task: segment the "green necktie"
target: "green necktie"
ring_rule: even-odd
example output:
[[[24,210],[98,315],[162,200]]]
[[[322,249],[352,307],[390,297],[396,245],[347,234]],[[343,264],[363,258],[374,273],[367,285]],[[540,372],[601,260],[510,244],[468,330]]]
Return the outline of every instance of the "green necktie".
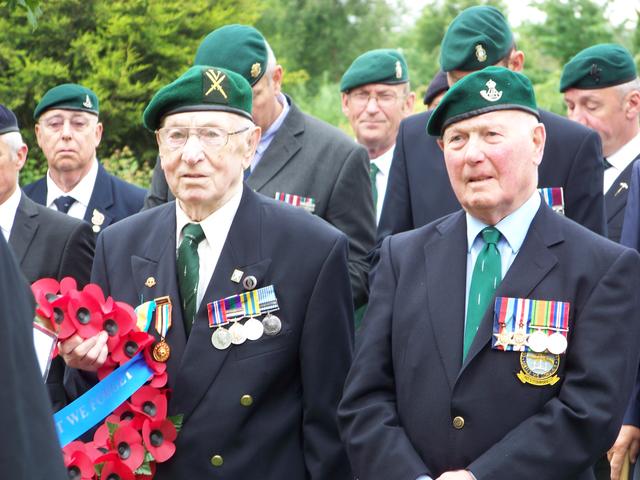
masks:
[[[468,300],[463,349],[463,362],[466,357],[484,315],[495,293],[497,287],[501,281],[501,257],[497,245],[501,234],[495,227],[487,227],[482,230],[481,234],[485,243],[476,260],[471,280]]]
[[[206,237],[200,224],[190,223],[183,228],[183,239],[178,249],[177,262],[177,268],[179,288],[181,297],[184,322],[187,335],[189,335],[197,310],[197,292],[199,280],[199,258],[197,250],[199,243]]]
[[[377,205],[378,195],[376,183],[376,179],[377,175],[380,171],[376,164],[371,162],[370,165],[370,177],[372,192],[374,210],[377,210]]]

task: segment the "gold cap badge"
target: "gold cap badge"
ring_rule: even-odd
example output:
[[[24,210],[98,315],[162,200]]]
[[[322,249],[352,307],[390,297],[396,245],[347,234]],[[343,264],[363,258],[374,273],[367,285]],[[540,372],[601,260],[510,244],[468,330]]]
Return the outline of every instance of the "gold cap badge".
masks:
[[[204,95],[206,97],[207,97],[214,92],[218,92],[224,97],[225,101],[228,97],[221,84],[226,79],[226,75],[219,71],[213,69],[209,69],[205,71],[205,76],[210,80],[210,84]]]
[[[252,78],[256,78],[260,75],[261,71],[261,67],[260,63],[257,62],[252,65],[250,73]]]
[[[475,47],[475,53],[476,57],[479,62],[485,62],[487,59],[487,53],[486,51],[481,44],[477,44]]]

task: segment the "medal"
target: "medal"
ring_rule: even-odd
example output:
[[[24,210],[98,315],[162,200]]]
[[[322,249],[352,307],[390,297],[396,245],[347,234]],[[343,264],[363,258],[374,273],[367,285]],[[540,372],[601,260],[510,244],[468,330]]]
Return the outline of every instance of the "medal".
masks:
[[[212,335],[211,340],[214,347],[219,350],[224,350],[228,348],[232,343],[232,337],[228,330],[224,328],[220,327],[215,330]]]
[[[263,336],[264,330],[263,323],[256,319],[252,317],[246,321],[244,325],[244,329],[247,339],[252,341],[257,340]]]
[[[520,350],[526,345],[527,341],[527,334],[522,331],[518,331],[513,334],[513,338],[512,343],[514,346],[516,350]]]
[[[540,353],[545,351],[547,347],[547,335],[540,330],[536,330],[536,331],[529,335],[529,338],[527,342],[527,345],[533,352]]]
[[[556,332],[547,338],[547,348],[549,352],[553,354],[558,355],[565,353],[567,346],[567,342],[566,338],[561,332]]]
[[[153,348],[152,355],[155,360],[162,363],[166,362],[169,358],[170,354],[170,348],[168,344],[164,340],[160,340],[162,341],[156,343]]]
[[[239,345],[245,342],[247,338],[244,326],[240,322],[236,322],[229,328],[229,332],[231,336],[231,342],[235,345]]]
[[[282,325],[280,319],[276,316],[269,313],[262,321],[262,326],[263,324],[265,334],[271,336],[277,335],[281,331]]]

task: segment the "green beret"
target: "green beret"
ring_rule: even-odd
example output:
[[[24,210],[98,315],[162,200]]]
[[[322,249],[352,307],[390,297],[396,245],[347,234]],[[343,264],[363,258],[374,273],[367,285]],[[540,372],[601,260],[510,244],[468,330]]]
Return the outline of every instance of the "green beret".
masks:
[[[345,92],[362,85],[374,83],[389,84],[398,84],[405,83],[409,81],[408,69],[405,58],[399,51],[392,49],[378,49],[369,51],[356,58],[347,70],[341,79],[340,88],[341,92]]]
[[[193,66],[175,81],[159,90],[150,101],[143,114],[143,123],[146,128],[153,131],[157,129],[163,117],[169,114],[196,111],[224,111],[240,115],[251,120],[252,98],[252,92],[251,87],[241,75],[226,69],[208,66]]]
[[[243,76],[252,86],[260,80],[266,71],[268,58],[266,40],[259,31],[252,27],[238,24],[224,26],[213,31],[206,36],[198,48],[194,61],[194,65],[216,65],[236,72]]]
[[[629,51],[617,44],[600,44],[585,49],[578,53],[564,66],[560,83],[560,92],[565,92],[568,88],[587,89],[598,89],[622,84],[638,78],[635,62]]]
[[[34,119],[37,120],[46,110],[53,109],[75,110],[82,111],[97,115],[99,114],[99,102],[95,93],[90,89],[77,84],[68,83],[59,85],[46,92],[34,110]]]
[[[452,124],[476,116],[498,110],[522,110],[539,118],[533,87],[529,79],[523,74],[501,67],[491,66],[479,71],[474,72],[464,77],[453,85],[445,95],[430,117],[427,126],[427,134],[434,136],[441,136],[446,128]]]
[[[503,14],[493,6],[476,6],[465,9],[450,24],[441,43],[440,64],[443,71],[448,72],[455,70],[468,71],[475,71],[495,64],[507,56],[513,45],[513,38],[511,30]]]

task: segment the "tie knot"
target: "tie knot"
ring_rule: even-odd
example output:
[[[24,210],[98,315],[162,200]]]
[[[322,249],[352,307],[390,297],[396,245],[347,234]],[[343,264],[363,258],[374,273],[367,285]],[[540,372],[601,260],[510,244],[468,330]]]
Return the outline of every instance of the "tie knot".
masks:
[[[77,200],[71,196],[61,196],[56,198],[53,202],[58,210],[63,213],[67,213],[72,205]]]
[[[375,163],[371,162],[370,163],[370,175],[375,177],[378,173],[380,170],[378,166]]]
[[[188,223],[183,229],[184,239],[188,239],[193,242],[197,245],[203,240],[204,240],[205,236],[204,232],[200,224],[194,223]]]
[[[496,246],[501,234],[499,230],[493,227],[486,227],[481,232],[483,239],[486,244],[492,244]]]
[[[606,170],[614,166],[606,159],[608,158],[603,158],[603,163],[605,171]]]

